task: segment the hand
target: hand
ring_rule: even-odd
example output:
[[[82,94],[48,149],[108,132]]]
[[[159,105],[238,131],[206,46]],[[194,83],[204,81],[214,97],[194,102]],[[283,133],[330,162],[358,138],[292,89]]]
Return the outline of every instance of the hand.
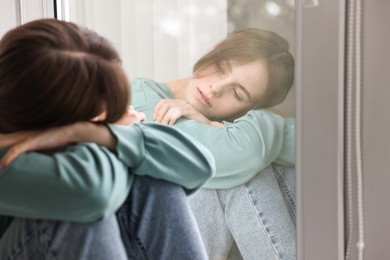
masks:
[[[85,142],[93,142],[99,145],[107,147],[109,149],[114,150],[116,145],[116,139],[107,128],[106,126],[87,122],[80,122],[60,127],[55,127],[44,130],[36,131],[26,131],[0,135],[0,148],[6,148],[10,147],[5,155],[0,161],[0,169],[8,165],[17,157],[21,154],[30,151],[44,150],[53,149],[65,146],[72,143]],[[130,106],[123,117],[115,123],[117,124],[130,125],[139,122],[145,121],[146,117],[144,113],[138,112],[131,106]],[[92,121],[99,121],[100,117],[96,117]]]
[[[202,123],[209,124],[212,122],[209,120],[198,111],[190,104],[187,101],[178,99],[161,99],[157,104],[154,109],[153,114],[154,120],[160,123],[165,124],[172,125],[176,123],[179,118],[183,117],[196,120]]]
[[[125,125],[131,125],[137,123],[146,121],[146,117],[145,113],[136,111],[133,106],[129,106],[126,112],[121,119],[120,119],[114,124]]]
[[[133,106],[128,106],[128,107],[125,113],[119,120],[115,122],[115,124],[124,125],[130,125],[141,122],[146,121],[146,117],[145,113],[136,111]],[[92,122],[103,122],[107,114],[104,112],[99,115],[91,119]]]
[[[91,142],[106,147],[111,150],[115,150],[116,146],[116,139],[105,125],[97,124],[90,122],[78,122],[73,124],[59,127],[55,127],[39,131],[30,131],[18,132],[10,134],[0,135],[0,148],[6,148],[10,147],[5,155],[0,161],[0,169],[5,167],[10,164],[13,160],[21,154],[30,151],[54,149],[65,146],[72,143],[87,142]]]
[[[70,125],[68,126],[52,128],[48,130],[36,131],[26,131],[13,133],[9,134],[5,134],[0,136],[0,148],[6,148],[10,147],[0,162],[0,169],[7,166],[9,164],[17,157],[21,154],[25,152],[37,150],[43,150],[61,147],[72,142],[71,133],[74,125]]]

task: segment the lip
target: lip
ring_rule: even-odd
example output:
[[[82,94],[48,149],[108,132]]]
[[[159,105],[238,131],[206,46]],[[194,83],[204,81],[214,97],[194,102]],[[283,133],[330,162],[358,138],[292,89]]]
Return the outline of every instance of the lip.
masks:
[[[204,105],[211,106],[209,98],[198,88],[197,89],[197,98],[200,102],[200,103]]]

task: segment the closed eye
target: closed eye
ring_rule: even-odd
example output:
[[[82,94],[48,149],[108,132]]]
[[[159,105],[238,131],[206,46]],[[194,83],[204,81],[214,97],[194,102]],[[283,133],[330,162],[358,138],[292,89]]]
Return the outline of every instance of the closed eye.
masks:
[[[246,88],[239,84],[238,84],[233,87],[233,92],[236,99],[240,101],[244,101],[251,102],[251,96],[249,92],[248,92]]]
[[[233,92],[234,96],[238,101],[242,101],[243,99],[239,94],[236,88],[233,88]]]

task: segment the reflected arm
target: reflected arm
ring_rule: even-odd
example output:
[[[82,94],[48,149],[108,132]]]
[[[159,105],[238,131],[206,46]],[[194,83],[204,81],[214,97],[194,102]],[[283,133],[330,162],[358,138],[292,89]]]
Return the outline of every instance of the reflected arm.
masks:
[[[249,112],[244,116],[238,119],[233,123],[225,122],[223,128],[203,124],[194,120],[189,120],[181,117],[174,126],[182,130],[187,134],[193,137],[208,148],[214,156],[216,165],[216,176],[206,183],[205,188],[230,188],[244,183],[251,179],[260,171],[275,161],[287,165],[294,165],[295,159],[295,131],[293,125],[293,120],[286,119],[271,112],[266,110],[254,110]],[[159,83],[150,79],[139,78],[132,81],[132,101],[136,110],[145,112],[148,121],[153,121],[153,110],[157,102],[164,98],[170,99],[175,98],[167,85],[163,83]]]
[[[181,120],[176,126],[195,138],[207,147],[215,157],[217,170],[216,176],[204,186],[208,188],[229,188],[246,182],[252,178],[260,171],[275,161],[284,165],[289,166],[294,165],[295,157],[295,133],[293,120],[287,120],[266,110],[249,111],[244,117],[237,119],[234,123],[224,122],[225,127],[219,128],[202,124],[192,120]]]

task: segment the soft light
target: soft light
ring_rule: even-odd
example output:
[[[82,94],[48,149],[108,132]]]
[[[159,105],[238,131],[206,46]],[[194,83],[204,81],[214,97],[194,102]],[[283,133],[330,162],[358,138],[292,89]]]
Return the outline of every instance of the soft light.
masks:
[[[268,13],[272,16],[278,16],[281,12],[281,7],[276,3],[272,1],[268,1],[265,3],[265,7]]]

